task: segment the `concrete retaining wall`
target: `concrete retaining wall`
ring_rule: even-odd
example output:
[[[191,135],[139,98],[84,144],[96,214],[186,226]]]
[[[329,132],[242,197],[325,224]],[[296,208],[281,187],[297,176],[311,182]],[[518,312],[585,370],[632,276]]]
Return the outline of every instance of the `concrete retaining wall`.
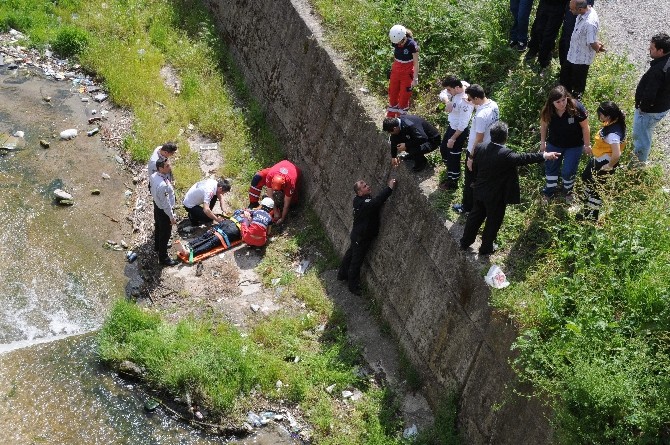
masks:
[[[481,277],[481,266],[462,254],[450,232],[454,227],[437,216],[430,206],[415,175],[401,167],[392,173],[399,179],[399,186],[385,207],[382,230],[369,256],[363,277],[383,306],[383,314],[412,361],[429,383],[426,395],[434,406],[445,391],[455,388],[461,392],[460,415],[461,429],[468,444],[542,444],[550,442],[550,432],[538,403],[515,396],[512,389],[518,387],[508,363],[510,345],[516,334],[505,317],[498,317],[488,305],[489,293]],[[265,108],[270,124],[282,140],[288,157],[304,169],[305,195],[318,214],[331,240],[342,255],[347,247],[352,218],[351,214],[352,186],[357,179],[363,178],[379,191],[391,171],[387,139],[378,128],[383,116],[381,106],[364,105],[338,56],[323,41],[320,26],[309,6],[302,0],[205,0],[252,93]]]

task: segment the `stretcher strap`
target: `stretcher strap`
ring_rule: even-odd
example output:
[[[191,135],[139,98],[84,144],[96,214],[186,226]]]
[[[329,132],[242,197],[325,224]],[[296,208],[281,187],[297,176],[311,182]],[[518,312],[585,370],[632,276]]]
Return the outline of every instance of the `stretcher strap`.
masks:
[[[214,234],[218,237],[222,244],[225,248],[229,248],[230,246],[230,242],[226,233],[222,230],[217,227],[214,232]]]

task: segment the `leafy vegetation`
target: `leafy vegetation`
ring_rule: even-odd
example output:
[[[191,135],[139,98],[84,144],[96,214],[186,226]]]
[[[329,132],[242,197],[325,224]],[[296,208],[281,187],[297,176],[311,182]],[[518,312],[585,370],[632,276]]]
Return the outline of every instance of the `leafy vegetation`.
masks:
[[[600,192],[605,199],[604,215],[598,225],[575,222],[574,211],[561,203],[542,208],[536,199],[543,182],[543,169],[532,166],[522,171],[522,186],[526,201],[509,209],[499,239],[506,253],[504,264],[513,286],[493,293],[493,304],[506,310],[519,326],[520,335],[514,347],[519,354],[513,363],[521,379],[533,383],[536,393],[552,406],[558,443],[667,443],[670,439],[669,383],[670,323],[668,316],[670,249],[667,182],[658,166],[644,170],[620,170]],[[498,102],[502,119],[511,124],[510,145],[520,151],[535,151],[539,140],[539,113],[549,89],[554,86],[558,67],[555,61],[547,72],[540,76],[536,66],[524,64],[517,52],[508,48],[507,35],[511,19],[505,8],[510,4],[505,0],[469,2],[458,0],[436,1],[313,0],[329,31],[328,38],[349,60],[372,91],[384,100],[386,93],[386,73],[393,57],[386,33],[392,24],[401,23],[413,30],[420,47],[420,84],[414,95],[413,111],[444,126],[446,118],[438,102],[439,79],[448,73],[484,86],[490,97]],[[632,116],[632,93],[639,76],[621,56],[598,56],[590,71],[584,103],[589,113],[592,133],[601,127],[594,112],[599,102],[612,99]],[[437,210],[450,217],[449,204],[460,199],[460,193],[437,192],[431,196]],[[627,163],[631,145],[625,149],[622,164]]]

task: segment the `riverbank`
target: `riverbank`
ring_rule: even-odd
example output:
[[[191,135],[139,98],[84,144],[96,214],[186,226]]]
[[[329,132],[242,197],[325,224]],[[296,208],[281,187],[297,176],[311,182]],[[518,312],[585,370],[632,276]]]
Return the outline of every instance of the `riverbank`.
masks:
[[[277,235],[264,254],[266,262],[259,265],[262,277],[251,275],[251,267],[258,263],[260,252],[247,250],[231,252],[205,261],[203,275],[195,277],[193,268],[184,266],[168,269],[158,269],[151,247],[152,212],[141,170],[144,164],[141,159],[134,171],[137,186],[130,217],[135,235],[129,243],[139,258],[132,265],[143,279],[132,283],[129,292],[142,300],[142,305],[163,315],[171,323],[186,319],[203,319],[218,326],[231,324],[239,329],[250,318],[256,325],[253,333],[241,333],[268,347],[283,363],[287,343],[299,359],[292,366],[303,378],[308,376],[308,369],[319,369],[318,386],[299,386],[298,397],[306,389],[307,399],[300,405],[314,427],[314,432],[306,431],[315,439],[340,436],[340,431],[348,431],[347,440],[357,443],[361,434],[374,437],[383,437],[386,442],[398,440],[403,430],[395,394],[386,385],[390,380],[396,388],[402,388],[404,379],[397,358],[390,350],[369,369],[360,359],[357,346],[350,343],[343,333],[346,329],[344,321],[323,295],[319,275],[327,267],[332,267],[332,255],[327,247],[317,247],[323,237],[312,215],[305,209],[293,216],[283,233]],[[170,130],[173,134],[160,141],[176,137],[180,146],[175,171],[178,187],[182,190],[200,176],[199,148],[188,150],[188,138],[207,127],[202,123],[213,116],[199,116],[190,121],[174,113],[184,97],[193,94],[193,80],[178,64],[189,65],[182,60],[169,66],[174,73],[185,75],[182,89],[167,88],[167,97],[159,91],[165,89],[163,78],[145,72],[154,67],[165,68],[163,63],[134,65],[134,58],[153,60],[148,56],[156,49],[144,44],[137,52],[125,53],[131,60],[117,65],[142,69],[142,75],[130,74],[138,82],[127,87],[141,85],[145,94],[138,96],[118,86],[113,68],[104,64],[97,73],[105,78],[110,97],[125,105],[134,100],[159,97],[133,107],[135,113],[131,134],[123,138],[124,146],[140,159],[152,151],[152,139]],[[227,123],[235,122],[235,126],[209,135],[215,139],[234,133],[234,144],[229,137],[221,152],[226,162],[224,170],[245,185],[259,165],[265,165],[271,154],[254,151],[250,160],[249,149],[253,147],[241,110],[222,107],[218,97],[204,104],[210,109],[225,110]],[[432,414],[420,397],[412,397],[408,427],[415,423],[423,429]],[[244,104],[260,142],[271,138],[256,120],[254,104]],[[246,186],[241,185],[225,210],[237,207],[244,198]],[[95,57],[111,52],[109,42],[92,42]],[[299,275],[294,272],[296,265],[306,259],[312,264],[306,274]],[[161,120],[167,116],[179,119],[183,125],[161,127]],[[83,57],[90,70],[96,65],[96,59],[88,53]],[[243,405],[257,412],[278,406]],[[223,173],[205,162],[208,173]],[[294,329],[304,325],[304,318],[314,330]],[[149,83],[160,92],[156,94],[145,91]],[[184,404],[185,412],[194,417],[191,404]],[[246,413],[239,410],[231,414],[241,414],[236,420],[246,420]],[[364,323],[374,325],[373,317],[368,316]],[[181,232],[181,236],[190,236],[198,232]],[[203,400],[190,400],[203,408]],[[261,282],[269,289],[260,293]],[[290,374],[283,382],[291,382]],[[275,379],[272,391],[277,392]],[[205,422],[212,420],[203,414]],[[199,80],[196,85],[207,85]],[[155,114],[158,122],[150,119]],[[366,348],[377,348],[369,343]]]

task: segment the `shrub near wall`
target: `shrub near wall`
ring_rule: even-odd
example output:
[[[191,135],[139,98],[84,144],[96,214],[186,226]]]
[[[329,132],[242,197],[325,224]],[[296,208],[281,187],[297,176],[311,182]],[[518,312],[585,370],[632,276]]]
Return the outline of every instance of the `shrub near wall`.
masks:
[[[545,399],[553,409],[558,443],[670,443],[670,280],[670,203],[666,179],[658,168],[641,171],[620,170],[602,192],[605,197],[604,215],[598,225],[577,223],[564,205],[541,208],[532,199],[510,209],[499,237],[508,254],[502,260],[513,279],[509,289],[493,292],[493,304],[505,309],[521,330],[514,348],[520,353],[514,364],[521,379],[533,383],[535,394]],[[520,62],[519,54],[507,48],[507,30],[510,23],[507,0],[473,2],[451,1],[349,1],[313,0],[330,32],[330,40],[343,52],[373,92],[385,102],[386,74],[392,56],[386,33],[392,24],[401,23],[412,29],[421,46],[420,81],[412,111],[444,125],[445,114],[436,114],[438,79],[447,73],[456,74],[472,83],[481,83],[499,104],[502,118],[511,124],[510,144],[521,151],[536,151],[539,140],[539,113],[549,89],[555,85],[556,62],[548,75],[541,77]],[[584,103],[589,111],[592,133],[601,127],[594,111],[601,100],[614,100],[629,114],[629,132],[632,114],[632,91],[639,77],[623,58],[608,54],[597,59],[590,72]],[[526,196],[536,196],[544,180],[541,169],[525,169],[521,184]],[[621,164],[630,153],[629,145]]]

